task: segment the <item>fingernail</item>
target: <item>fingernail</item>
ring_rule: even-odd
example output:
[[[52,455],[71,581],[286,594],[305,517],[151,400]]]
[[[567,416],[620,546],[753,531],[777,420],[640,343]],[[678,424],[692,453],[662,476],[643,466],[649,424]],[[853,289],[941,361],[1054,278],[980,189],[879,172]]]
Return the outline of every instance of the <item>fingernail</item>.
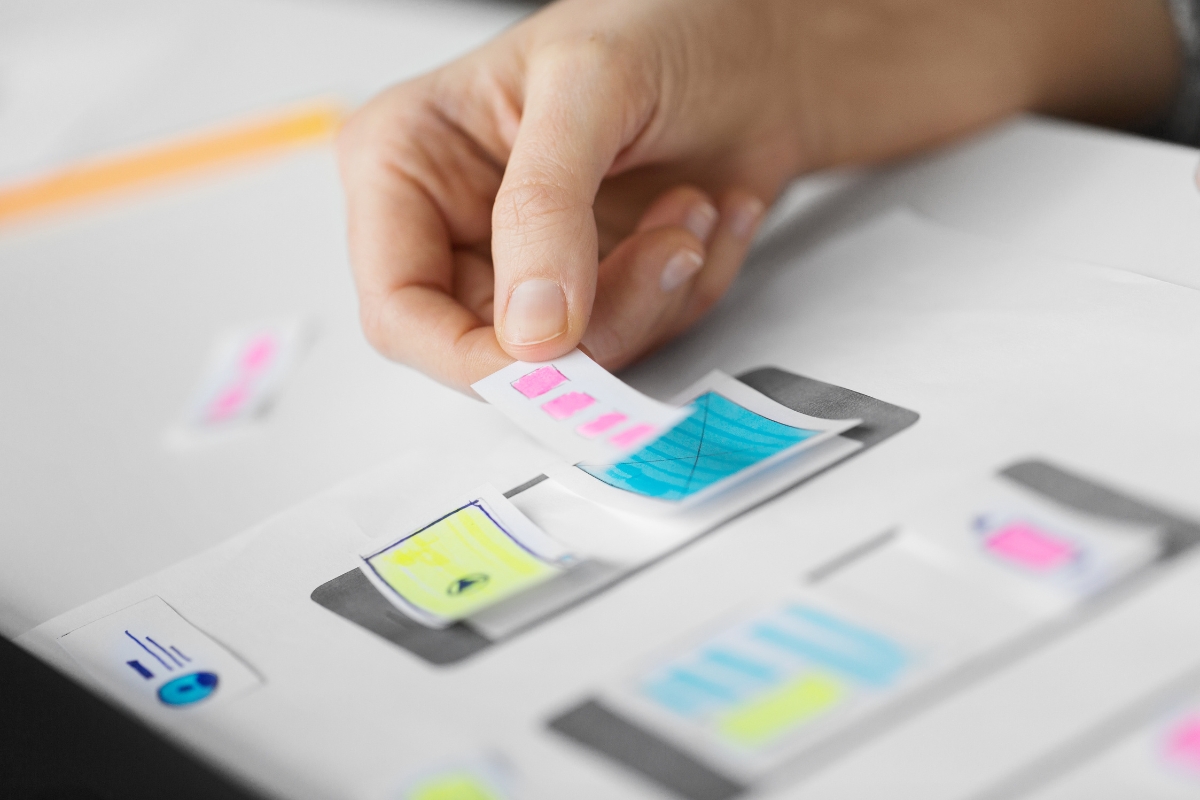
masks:
[[[504,319],[503,335],[509,343],[520,345],[531,345],[551,340],[564,333],[567,327],[567,307],[564,293],[556,282],[543,279],[532,279],[519,284],[510,295]]]
[[[702,242],[706,242],[711,234],[718,217],[718,211],[712,204],[705,202],[695,207],[688,213],[684,226]]]
[[[661,275],[661,287],[664,292],[670,292],[679,287],[699,270],[703,264],[703,256],[691,250],[680,250],[668,260]]]
[[[742,203],[738,208],[733,211],[730,222],[730,227],[736,237],[743,239],[749,239],[755,232],[765,210],[764,204],[755,197]]]

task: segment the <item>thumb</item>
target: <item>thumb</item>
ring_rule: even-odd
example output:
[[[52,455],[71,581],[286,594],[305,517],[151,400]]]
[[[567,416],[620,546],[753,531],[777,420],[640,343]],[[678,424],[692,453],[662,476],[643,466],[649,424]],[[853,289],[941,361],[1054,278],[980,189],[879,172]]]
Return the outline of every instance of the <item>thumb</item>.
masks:
[[[611,65],[595,47],[584,47],[542,56],[529,66],[522,117],[493,211],[492,245],[495,274],[495,314],[497,337],[502,347],[513,357],[528,361],[545,361],[562,355],[574,348],[587,329],[597,281],[598,246],[593,204],[599,185],[625,143],[631,141],[644,116],[631,111],[639,92],[625,90]]]

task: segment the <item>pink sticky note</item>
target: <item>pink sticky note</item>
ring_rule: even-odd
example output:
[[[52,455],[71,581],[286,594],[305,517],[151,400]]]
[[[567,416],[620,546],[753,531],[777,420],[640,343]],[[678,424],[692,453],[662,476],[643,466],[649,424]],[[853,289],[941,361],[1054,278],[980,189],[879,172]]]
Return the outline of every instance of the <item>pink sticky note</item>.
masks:
[[[1044,571],[1055,569],[1073,558],[1077,552],[1073,544],[1051,535],[1026,522],[1013,522],[988,536],[984,546],[994,554],[1031,570]]]
[[[1193,770],[1200,776],[1200,714],[1187,719],[1173,729],[1168,735],[1166,745],[1166,751],[1169,758],[1174,761]]]
[[[565,420],[577,412],[591,405],[595,402],[594,398],[584,392],[569,392],[545,403],[540,407],[556,420]]]
[[[635,425],[620,433],[612,437],[609,441],[616,446],[623,449],[631,447],[648,436],[655,431],[655,427],[649,424]]]
[[[547,365],[528,373],[517,380],[511,383],[512,387],[525,396],[531,399],[542,395],[566,381],[567,379],[558,369],[551,365]]]
[[[627,420],[627,416],[619,412],[610,412],[600,416],[593,420],[580,426],[576,429],[577,433],[587,438],[594,438],[607,431],[613,427]]]

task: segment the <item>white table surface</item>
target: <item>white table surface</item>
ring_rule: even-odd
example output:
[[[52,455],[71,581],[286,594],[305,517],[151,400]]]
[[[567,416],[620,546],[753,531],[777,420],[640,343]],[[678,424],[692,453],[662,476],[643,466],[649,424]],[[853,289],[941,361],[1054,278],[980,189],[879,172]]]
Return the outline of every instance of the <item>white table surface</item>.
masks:
[[[330,485],[443,435],[399,412],[407,402],[444,398],[446,414],[476,415],[475,405],[373,355],[359,332],[343,243],[341,196],[330,152],[322,148],[87,209],[0,227],[0,630],[14,637],[44,620],[208,547]],[[528,11],[527,6],[455,1],[321,2],[314,0],[192,3],[132,0],[99,4],[70,0],[12,1],[0,13],[0,149],[22,154],[0,163],[0,176],[15,179],[73,159],[143,142],[314,95],[333,93],[354,100],[469,49]],[[1044,253],[1085,260],[1200,289],[1200,196],[1193,182],[1195,150],[1053,121],[1023,118],[950,149],[874,172],[819,176],[800,182],[780,205],[763,246],[777,236],[820,240],[896,204],[908,205],[936,221]],[[212,339],[229,326],[297,312],[319,320],[319,342],[260,431],[235,443],[183,456],[163,448],[161,438],[186,401]]]

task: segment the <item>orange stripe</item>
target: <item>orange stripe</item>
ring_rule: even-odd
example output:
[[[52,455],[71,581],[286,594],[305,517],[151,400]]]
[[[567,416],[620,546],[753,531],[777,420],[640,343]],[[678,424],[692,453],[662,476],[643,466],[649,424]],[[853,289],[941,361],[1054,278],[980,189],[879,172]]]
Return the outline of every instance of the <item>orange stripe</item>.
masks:
[[[329,139],[337,130],[342,119],[341,109],[331,104],[321,104],[292,110],[272,117],[243,124],[234,128],[195,136],[128,154],[103,158],[79,164],[31,181],[0,189],[0,221],[16,216],[49,209],[230,162]]]

